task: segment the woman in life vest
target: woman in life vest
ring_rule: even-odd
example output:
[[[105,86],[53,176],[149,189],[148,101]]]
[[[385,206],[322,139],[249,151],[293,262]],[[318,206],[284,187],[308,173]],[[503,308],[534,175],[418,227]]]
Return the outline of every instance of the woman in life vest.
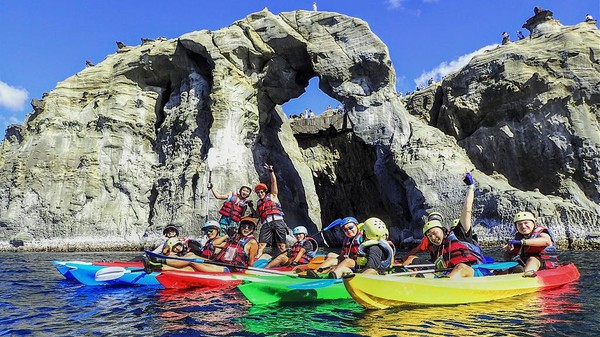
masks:
[[[373,217],[366,220],[362,227],[365,241],[360,244],[358,250],[357,264],[356,271],[368,274],[385,274],[391,267],[393,263],[395,254],[395,249],[392,243],[388,240],[389,232],[384,222],[378,218]],[[332,273],[331,278],[337,278],[353,272],[349,267],[337,267]]]
[[[262,254],[266,246],[273,241],[277,244],[278,254],[282,253],[286,251],[286,237],[288,232],[288,228],[283,218],[284,214],[278,196],[278,191],[277,180],[272,166],[265,163],[264,168],[269,172],[271,184],[271,190],[269,194],[267,184],[260,183],[255,186],[255,191],[259,199],[257,202],[257,212],[260,218],[262,225],[259,234],[259,246],[257,258]]]
[[[471,277],[475,276],[475,270],[469,265],[484,262],[484,256],[472,228],[472,207],[474,198],[475,182],[471,174],[468,172],[463,180],[468,187],[459,223],[453,230],[447,230],[440,220],[431,220],[426,223],[423,228],[423,234],[428,240],[431,246],[429,248],[431,258],[438,268],[454,268],[447,276],[451,278],[467,277]]]
[[[194,253],[202,258],[207,259],[213,259],[221,250],[223,244],[219,245],[215,245],[215,240],[219,238],[220,228],[219,224],[215,221],[212,220],[205,223],[202,228],[202,231],[206,237],[206,241],[198,251],[194,251]]]
[[[232,235],[236,232],[239,222],[245,215],[248,206],[252,207],[252,201],[248,199],[253,189],[247,184],[241,186],[238,193],[232,192],[228,194],[222,194],[216,191],[212,183],[208,183],[208,187],[215,198],[221,200],[225,200],[219,212],[221,215],[219,222],[221,234],[222,235],[226,234],[229,228],[229,234]]]
[[[328,253],[325,261],[314,270],[309,269],[299,275],[311,278],[317,278],[319,277],[317,273],[322,273],[330,269],[329,277],[337,278],[342,276],[335,273],[336,269],[345,267],[351,269],[356,268],[356,261],[358,257],[358,252],[360,244],[364,241],[363,233],[359,226],[358,220],[353,217],[346,217],[340,222],[340,226],[345,236],[341,253],[340,254]]]
[[[238,231],[235,235],[231,237],[226,236],[215,240],[215,245],[218,245],[225,240],[225,244],[221,251],[215,256],[214,260],[219,262],[246,267],[254,265],[258,248],[258,244],[253,234],[253,233],[256,228],[256,219],[249,217],[245,217],[240,220]]]
[[[524,211],[516,214],[513,220],[517,232],[514,239],[509,240],[507,244],[503,247],[506,251],[506,257],[512,259],[517,258],[524,267],[525,276],[535,276],[535,272],[540,269],[549,269],[557,267],[556,254],[556,249],[549,231],[546,227],[536,224],[536,217],[530,212]]]
[[[305,226],[299,226],[294,228],[292,232],[296,239],[297,240],[292,247],[285,252],[279,255],[267,264],[266,268],[285,266],[290,266],[288,265],[296,266],[300,264],[308,264],[315,255],[316,250],[318,249],[317,243],[313,238],[306,236],[309,234]]]

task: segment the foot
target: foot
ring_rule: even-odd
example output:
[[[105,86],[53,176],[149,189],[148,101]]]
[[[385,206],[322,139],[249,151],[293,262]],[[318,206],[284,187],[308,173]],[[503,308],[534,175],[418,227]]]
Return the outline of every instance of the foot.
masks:
[[[315,271],[311,269],[307,269],[307,270],[298,274],[299,277],[306,278],[317,279],[321,278]]]
[[[528,270],[523,273],[523,277],[535,277],[537,276],[536,271],[532,270]]]
[[[327,278],[332,279],[336,279],[338,278],[336,274],[334,274],[336,273],[332,271],[328,273]]]
[[[162,264],[159,264],[161,263],[151,261],[148,257],[144,256],[142,261],[143,261],[144,268],[144,272],[148,274],[152,273],[155,270],[159,270],[162,268]]]

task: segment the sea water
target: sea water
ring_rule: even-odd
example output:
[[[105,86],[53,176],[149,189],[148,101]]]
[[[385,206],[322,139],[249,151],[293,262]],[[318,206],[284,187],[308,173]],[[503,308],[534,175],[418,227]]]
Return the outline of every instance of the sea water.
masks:
[[[367,310],[351,300],[337,301],[315,305],[253,306],[235,289],[198,289],[183,291],[164,290],[145,287],[91,287],[67,280],[57,272],[52,264],[52,260],[80,260],[84,261],[126,259],[134,257],[135,253],[0,253],[0,336],[600,336],[600,259],[597,251],[568,251],[560,254],[560,261],[574,261],[581,272],[581,279],[576,283],[557,289],[486,303],[437,307],[397,308],[386,310]]]

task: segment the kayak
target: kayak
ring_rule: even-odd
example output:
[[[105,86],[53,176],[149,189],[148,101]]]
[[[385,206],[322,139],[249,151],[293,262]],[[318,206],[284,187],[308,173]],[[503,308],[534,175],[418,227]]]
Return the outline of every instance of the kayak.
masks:
[[[423,305],[448,305],[490,301],[562,286],[580,279],[580,273],[573,263],[556,268],[537,271],[535,277],[524,277],[523,273],[466,278],[423,278],[357,274],[344,278],[343,282],[350,295],[359,303],[369,309],[381,309],[400,306]]]
[[[107,266],[87,263],[67,262],[64,266],[70,268],[68,273],[75,279],[81,283],[88,286],[111,285],[118,285],[122,286],[129,285],[134,285],[155,286],[162,287],[156,279],[158,273],[154,272],[150,274],[146,274],[143,269],[135,267]]]
[[[107,266],[105,267],[113,266],[126,267],[139,268],[143,268],[143,263],[140,261],[96,261],[92,262],[76,261],[62,261],[56,260],[52,262],[59,273],[69,280],[75,280],[74,276],[70,272],[74,267],[76,265],[88,265]]]
[[[266,275],[245,275],[241,277],[243,282],[237,286],[244,296],[253,304],[257,305],[308,302],[317,302],[344,299],[349,299],[350,295],[344,286],[343,282],[330,279],[320,281],[313,279],[301,278],[292,276]],[[321,284],[322,281],[329,282],[325,285]]]
[[[227,273],[223,272],[219,273],[197,272],[170,270],[163,270],[156,277],[157,281],[166,289],[182,289],[199,287],[206,288],[211,288],[234,287],[241,283],[241,279],[237,279],[232,276],[237,274],[242,275],[244,273]]]

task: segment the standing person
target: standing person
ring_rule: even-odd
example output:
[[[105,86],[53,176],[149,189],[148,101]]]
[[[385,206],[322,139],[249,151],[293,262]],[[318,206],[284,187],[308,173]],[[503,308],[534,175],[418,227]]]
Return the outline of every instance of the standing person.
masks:
[[[585,18],[585,22],[587,22],[594,21],[594,17],[593,19],[592,15],[588,14],[586,14]]]
[[[483,263],[485,259],[482,251],[478,244],[476,236],[474,236],[471,224],[472,205],[474,197],[475,183],[471,174],[467,173],[464,179],[465,183],[468,187],[460,219],[460,224],[456,226],[453,230],[446,230],[440,220],[432,220],[427,222],[423,228],[423,233],[427,238],[431,245],[430,250],[431,257],[438,268],[454,268],[447,276],[451,278],[466,277],[471,277],[475,276],[475,271],[469,264]]]
[[[530,212],[524,211],[516,214],[513,220],[517,232],[514,238],[508,241],[508,244],[503,247],[506,251],[506,258],[517,258],[525,272],[524,276],[535,276],[535,272],[540,269],[549,269],[557,267],[556,252],[552,236],[547,228],[541,225],[536,223],[536,217]],[[513,271],[520,271],[521,267]]]
[[[297,240],[291,248],[286,252],[282,253],[267,264],[266,268],[285,266],[290,266],[288,265],[296,266],[300,264],[308,264],[315,255],[318,248],[316,240],[307,236],[309,234],[305,226],[299,226],[294,228],[292,232]]]
[[[521,40],[525,38],[525,37],[521,31],[519,31],[521,30],[517,31],[517,35],[520,41]]]
[[[347,268],[351,270],[356,267],[356,263],[358,256],[359,246],[363,243],[364,239],[362,230],[359,227],[358,220],[353,217],[347,217],[341,220],[340,225],[345,236],[341,253],[340,254],[330,253],[327,256],[325,261],[314,270],[308,269],[303,276],[311,278],[319,278],[317,272],[323,272],[329,269],[331,269],[328,277],[333,278],[342,277],[336,274],[334,270]]]
[[[503,32],[502,35],[502,45],[503,45],[507,44],[511,42],[510,39],[510,37],[508,33],[507,32]]]
[[[283,219],[284,213],[282,209],[281,204],[278,198],[278,189],[277,182],[273,167],[265,163],[264,168],[268,170],[270,176],[271,186],[271,191],[269,194],[267,185],[261,182],[255,186],[255,191],[259,199],[257,203],[257,212],[260,218],[262,225],[259,234],[259,245],[257,258],[261,256],[268,243],[276,242],[279,253],[283,253],[286,249],[286,237],[289,229]]]
[[[315,2],[313,2],[312,7],[314,12],[317,12],[317,3]]]
[[[380,219],[372,217],[365,221],[362,228],[364,235],[364,241],[359,245],[358,252],[358,257],[356,261],[356,270],[365,274],[384,274],[390,269],[394,261],[395,249],[392,243],[388,240],[389,232],[385,223]],[[329,278],[338,278],[354,271],[346,266],[338,266],[330,274]]]
[[[229,233],[232,234],[236,232],[240,219],[244,217],[248,206],[252,207],[252,201],[248,199],[253,189],[247,184],[241,186],[238,193],[232,192],[228,194],[221,194],[215,190],[213,184],[209,182],[208,187],[215,198],[221,200],[225,200],[219,212],[222,215],[219,221],[220,229],[220,234],[224,235],[229,229]]]

